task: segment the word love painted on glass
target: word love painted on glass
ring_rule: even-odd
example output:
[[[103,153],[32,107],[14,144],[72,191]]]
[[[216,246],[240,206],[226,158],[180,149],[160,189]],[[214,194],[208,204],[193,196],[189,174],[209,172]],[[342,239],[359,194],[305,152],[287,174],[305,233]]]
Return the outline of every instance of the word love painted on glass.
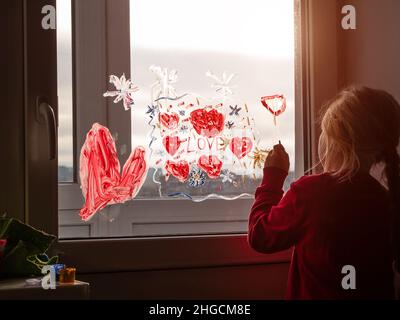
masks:
[[[214,110],[208,112],[203,109],[198,109],[192,112],[189,119],[184,119],[183,122],[190,122],[193,128],[199,136],[189,136],[181,140],[180,136],[165,135],[163,139],[163,144],[167,152],[173,157],[181,148],[181,153],[189,153],[203,151],[218,152],[225,151],[226,147],[226,138],[221,134],[224,129],[224,115]],[[232,152],[240,159],[247,155],[251,150],[252,140],[248,138],[243,140],[244,142],[240,144],[240,137],[235,137],[229,145]],[[159,115],[160,125],[167,129],[162,129],[162,133],[166,133],[167,130],[176,129],[180,121],[179,116],[175,113],[164,113]],[[240,146],[244,149],[239,151],[238,146]],[[186,126],[182,131],[189,130]]]
[[[226,141],[223,137],[211,138],[195,138],[189,137],[183,140],[176,136],[166,136],[163,140],[163,144],[167,152],[173,157],[179,150],[183,148],[181,152],[187,154],[195,152],[205,151],[216,152],[224,152],[226,149]],[[234,137],[228,145],[233,155],[235,155],[239,160],[245,157],[251,152],[253,145],[252,139],[245,137]]]
[[[181,152],[188,153],[203,151],[218,152],[224,150],[224,139],[221,137],[209,139],[210,138],[200,138],[196,139],[192,137],[188,137],[187,139],[180,140],[179,136],[165,136],[163,139],[163,144],[167,152],[173,157],[181,148]]]

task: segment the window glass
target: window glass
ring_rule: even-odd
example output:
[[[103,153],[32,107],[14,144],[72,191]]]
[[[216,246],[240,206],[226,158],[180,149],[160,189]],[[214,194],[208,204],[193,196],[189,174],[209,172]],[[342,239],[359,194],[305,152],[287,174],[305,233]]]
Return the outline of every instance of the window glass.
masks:
[[[71,2],[64,0],[57,0],[57,45],[58,61],[57,65],[58,73],[58,108],[59,112],[58,153],[59,164],[58,169],[59,183],[73,182],[73,133],[72,82],[72,61],[71,38]]]
[[[131,118],[131,131],[132,151],[144,146],[148,168],[142,185],[133,201],[108,202],[104,208],[86,214],[87,221],[82,220],[82,208],[85,200],[81,192],[92,188],[73,181],[74,167],[71,56],[71,14],[70,1],[58,0],[59,92],[60,125],[59,142],[59,222],[60,238],[88,238],[239,233],[246,232],[248,211],[252,196],[262,177],[262,158],[267,150],[280,141],[284,144],[291,158],[290,174],[285,184],[285,190],[294,179],[295,155],[295,133],[294,76],[295,51],[294,0],[254,0],[243,2],[220,0],[188,1],[130,0],[131,70],[126,70],[126,74],[131,74],[132,88],[137,86],[139,90],[132,90],[133,105],[127,113]],[[107,151],[115,147],[120,157],[119,135],[126,128],[120,128],[118,132],[107,132],[106,126],[94,128],[102,133]],[[121,100],[116,105],[110,104],[111,108],[125,108]],[[116,90],[112,83],[108,83],[108,91]],[[83,138],[88,132],[76,132]],[[167,81],[159,81],[161,73]],[[111,79],[122,79],[120,74]],[[113,101],[115,97],[105,96]]]
[[[294,155],[294,0],[247,1],[209,0],[199,2],[193,1],[131,0],[131,57],[133,81],[141,87],[136,96],[136,105],[132,110],[132,141],[134,145],[152,146],[152,156],[149,173],[138,197],[146,199],[174,194],[189,194],[200,200],[211,194],[217,194],[230,198],[253,193],[261,178],[262,170],[253,170],[252,152],[240,162],[228,149],[226,155],[212,150],[223,163],[221,175],[218,179],[207,179],[203,188],[192,189],[189,182],[182,186],[178,178],[169,178],[165,165],[171,158],[170,154],[165,155],[165,137],[171,133],[161,134],[160,121],[154,120],[150,123],[157,126],[155,133],[148,124],[151,119],[146,111],[153,102],[155,76],[148,68],[153,65],[177,71],[177,81],[173,85],[177,96],[189,93],[196,92],[195,96],[217,98],[213,101],[203,101],[193,109],[204,107],[207,103],[216,105],[224,99],[211,87],[216,81],[206,75],[207,70],[222,78],[223,73],[236,75],[230,83],[233,93],[225,104],[226,126],[232,125],[236,131],[223,136],[256,137],[252,143],[264,151],[281,140],[287,148],[292,160],[291,175],[293,178]],[[172,139],[178,135],[182,144],[179,150],[183,152],[181,158],[197,165],[197,160],[204,152],[202,139],[185,132],[193,126],[184,124],[185,115],[179,129],[173,131]],[[287,100],[287,111],[277,119],[277,127],[273,122],[273,117],[261,104],[260,97],[284,93]],[[168,113],[175,115],[188,110],[180,108],[179,104],[189,104],[194,97],[186,97],[177,101],[165,101],[161,106],[165,111],[171,104],[174,108]],[[244,127],[239,124],[243,118],[250,118],[251,125],[246,128],[246,132],[236,132]],[[231,116],[231,106],[241,110],[236,116]],[[153,132],[154,142],[149,135],[149,131]],[[216,144],[222,143],[218,134]],[[209,145],[211,139],[205,139]],[[226,182],[233,179],[233,183]]]

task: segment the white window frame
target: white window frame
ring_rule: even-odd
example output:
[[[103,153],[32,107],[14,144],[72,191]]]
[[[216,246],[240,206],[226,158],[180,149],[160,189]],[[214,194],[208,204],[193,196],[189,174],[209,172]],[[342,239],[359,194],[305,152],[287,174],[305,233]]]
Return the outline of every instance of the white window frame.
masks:
[[[78,266],[81,272],[98,272],[198,267],[287,262],[290,258],[291,250],[271,255],[262,255],[254,252],[247,246],[246,234],[229,234],[225,235],[207,235],[168,237],[152,237],[111,239],[59,240],[55,250],[67,264]],[[322,82],[315,80],[319,74],[314,61],[316,54],[320,59],[318,63],[323,62],[324,57],[314,52],[319,41],[317,28],[312,22],[319,19],[324,19],[324,14],[320,14],[322,4],[312,0],[294,0],[296,9],[296,118],[295,123],[296,145],[296,175],[302,175],[311,165],[313,157],[314,131],[315,106],[320,103],[318,93],[324,88]],[[112,62],[112,53],[101,40],[101,33],[111,34],[113,25],[118,28],[118,24],[109,23],[113,13],[107,14],[108,10],[121,7],[126,0],[85,0],[84,2],[90,9],[103,10],[105,19],[96,26],[101,32],[95,45],[87,45],[88,49],[105,48],[106,56],[101,58],[108,62],[106,70],[83,70],[84,65],[76,66],[81,75],[100,82],[93,85],[101,87],[100,93],[106,86],[107,76],[111,71],[118,74],[131,69],[121,61]],[[187,214],[192,204],[186,201],[158,200],[147,206],[144,201],[132,201],[126,206],[146,219],[146,210],[160,212],[165,217],[165,209],[170,203],[179,204],[173,211]],[[118,113],[121,108],[107,108],[107,103],[100,96],[98,102],[90,110],[97,113],[99,121],[106,119],[111,132],[120,121],[124,121],[126,117]],[[64,205],[79,209],[82,203],[77,201],[80,190],[77,184],[59,186],[60,204],[62,209]],[[253,200],[242,199],[235,202],[228,202],[221,200],[212,200],[205,202],[203,210],[219,209],[221,213],[227,208],[240,208],[247,213]],[[90,120],[76,115],[76,128],[85,132],[93,122],[93,113]],[[54,211],[50,214],[35,215],[37,222],[58,219]],[[75,77],[75,91],[88,92],[84,81],[78,85]],[[58,235],[58,225],[53,224],[44,229]],[[130,133],[118,139],[130,146]],[[77,135],[75,145],[80,146],[85,135]],[[327,10],[336,8],[332,1],[329,8],[322,10],[328,16],[332,16]],[[120,1],[119,5],[108,6],[107,1]],[[333,86],[323,93],[329,96],[335,90]],[[324,67],[329,71],[336,70],[336,64]],[[74,19],[76,23],[81,17],[77,14]],[[87,100],[88,104],[94,102],[90,96]],[[92,22],[84,27],[94,28]],[[227,220],[231,217],[224,214],[223,218]],[[313,12],[319,12],[319,17],[314,16]],[[126,23],[123,18],[118,23]],[[129,44],[126,51],[129,56]],[[86,100],[84,96],[80,103]],[[96,2],[96,6],[89,5]],[[85,34],[80,32],[80,37]],[[90,54],[86,52],[88,59]],[[82,39],[84,45],[86,40]],[[98,110],[99,105],[103,106]]]

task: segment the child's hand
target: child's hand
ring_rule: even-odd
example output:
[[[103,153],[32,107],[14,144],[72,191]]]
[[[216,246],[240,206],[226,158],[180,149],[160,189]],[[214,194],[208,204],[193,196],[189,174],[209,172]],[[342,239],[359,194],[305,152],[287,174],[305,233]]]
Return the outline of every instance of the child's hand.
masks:
[[[265,162],[265,168],[270,167],[275,167],[283,170],[288,173],[289,171],[290,165],[289,156],[285,150],[285,149],[282,144],[279,144],[274,146],[273,150],[269,152]]]

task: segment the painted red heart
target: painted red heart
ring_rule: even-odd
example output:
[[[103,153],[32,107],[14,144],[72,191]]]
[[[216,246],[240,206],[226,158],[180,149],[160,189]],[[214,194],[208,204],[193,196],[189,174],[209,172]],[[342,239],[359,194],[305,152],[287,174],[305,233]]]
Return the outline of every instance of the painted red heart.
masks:
[[[159,120],[162,125],[166,128],[170,130],[173,130],[177,128],[178,127],[180,118],[179,118],[178,114],[174,113],[160,113],[159,116]]]
[[[188,179],[189,173],[189,165],[187,161],[183,160],[182,160],[178,162],[173,162],[168,160],[165,167],[167,174],[171,175],[177,178],[180,182],[184,182]]]
[[[224,115],[220,113],[214,109],[208,111],[204,109],[198,109],[191,112],[190,120],[195,130],[198,134],[209,138],[213,138],[223,131],[224,127]]]
[[[280,115],[285,112],[286,108],[286,98],[282,95],[274,95],[272,96],[268,96],[261,98],[261,101],[265,108],[276,117]]]
[[[220,176],[223,163],[222,162],[218,157],[214,156],[208,156],[204,155],[199,158],[198,163],[199,168],[200,168],[206,172],[208,176],[212,179],[216,179]]]
[[[145,158],[145,149],[141,147],[134,149],[125,164],[120,174],[120,163],[118,158],[114,140],[109,130],[96,122],[87,135],[86,140],[81,150],[80,159],[80,175],[81,189],[86,202],[80,212],[81,219],[88,222],[96,213],[108,205],[119,203],[123,203],[134,198],[137,193],[140,189],[145,179],[147,171],[147,166]]]
[[[173,156],[176,154],[180,147],[182,142],[178,136],[165,136],[163,139],[163,144],[167,152],[172,156]]]
[[[230,144],[230,148],[232,152],[239,160],[243,158],[250,153],[253,147],[253,143],[251,139],[247,137],[236,137],[231,140]]]

